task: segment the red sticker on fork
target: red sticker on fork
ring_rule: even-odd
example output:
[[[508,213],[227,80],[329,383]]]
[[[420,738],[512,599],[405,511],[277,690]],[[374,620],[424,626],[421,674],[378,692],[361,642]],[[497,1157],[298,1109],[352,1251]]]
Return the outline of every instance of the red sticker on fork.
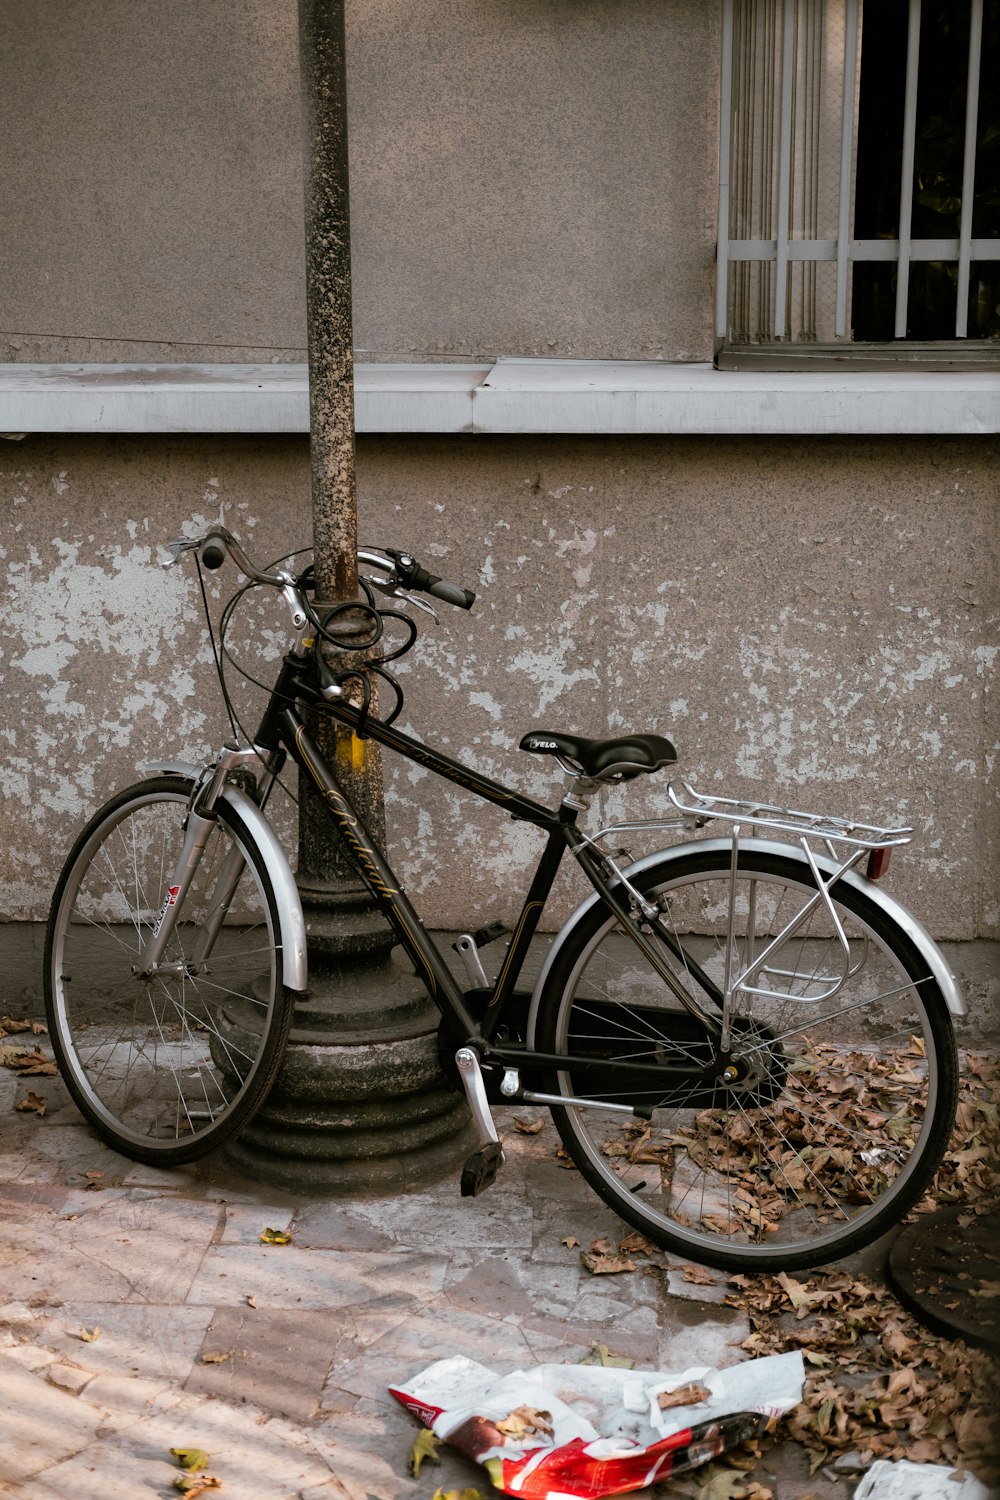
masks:
[[[167,910],[176,904],[180,889],[180,885],[174,885],[166,889],[167,890],[153,930],[154,937],[158,934]]]

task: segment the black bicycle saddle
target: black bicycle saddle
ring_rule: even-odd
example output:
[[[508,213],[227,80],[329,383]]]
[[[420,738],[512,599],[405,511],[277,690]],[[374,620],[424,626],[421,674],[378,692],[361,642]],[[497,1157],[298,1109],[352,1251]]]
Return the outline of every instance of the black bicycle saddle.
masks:
[[[557,755],[579,768],[583,775],[593,780],[628,779],[642,773],[652,773],[677,762],[676,750],[669,740],[658,735],[641,734],[602,739],[596,739],[545,731],[532,731],[521,738],[520,749],[532,753]]]

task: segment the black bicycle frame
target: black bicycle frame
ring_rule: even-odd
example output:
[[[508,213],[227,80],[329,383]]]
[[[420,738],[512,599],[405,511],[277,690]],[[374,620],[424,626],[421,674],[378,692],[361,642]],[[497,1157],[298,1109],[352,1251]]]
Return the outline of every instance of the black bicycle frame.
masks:
[[[628,909],[604,877],[600,856],[584,846],[587,840],[576,826],[577,812],[565,804],[556,812],[500,784],[355,707],[345,699],[323,700],[309,672],[310,662],[289,655],[285,660],[255,739],[258,746],[276,751],[286,749],[317,789],[372,896],[396,932],[459,1045],[473,1044],[487,1061],[516,1066],[528,1057],[537,1065],[567,1065],[569,1057],[491,1044],[514,990],[564,853],[571,850],[609,909],[689,1011],[713,1033],[717,1024],[680,986],[636,928]],[[508,812],[512,818],[534,824],[548,835],[528,891],[503,964],[481,1018],[474,1016],[444,959],[357,812],[337,782],[297,707],[300,701],[319,704],[334,720],[363,737],[378,743]],[[674,1068],[661,1062],[653,1067],[616,1061],[613,1068],[664,1081],[672,1072],[690,1077],[691,1066]],[[588,1070],[600,1070],[600,1061],[590,1058],[584,1063]]]

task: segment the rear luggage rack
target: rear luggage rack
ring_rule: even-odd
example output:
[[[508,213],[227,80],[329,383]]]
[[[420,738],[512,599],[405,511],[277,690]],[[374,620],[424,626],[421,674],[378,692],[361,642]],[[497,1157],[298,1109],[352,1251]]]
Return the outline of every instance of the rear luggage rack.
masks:
[[[911,841],[913,829],[909,827],[889,828],[783,808],[765,803],[701,794],[685,781],[669,783],[667,794],[672,804],[684,815],[702,821],[718,819],[759,829],[848,844],[858,849],[870,850],[905,845]]]

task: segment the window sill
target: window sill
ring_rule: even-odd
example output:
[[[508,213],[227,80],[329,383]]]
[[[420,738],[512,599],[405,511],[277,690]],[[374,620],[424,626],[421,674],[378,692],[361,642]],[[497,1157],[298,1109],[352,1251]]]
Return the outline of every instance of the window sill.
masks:
[[[839,372],[905,371],[931,373],[1000,373],[1000,340],[959,340],[940,343],[903,342],[801,343],[764,343],[724,346],[715,363],[720,370],[737,371]]]
[[[1000,374],[979,370],[928,372],[907,368],[867,370],[721,371],[708,364],[502,358],[483,364],[356,365],[356,423],[359,433],[698,435],[981,434],[1000,432]],[[307,368],[303,365],[48,365],[0,364],[0,432],[10,436],[30,433],[299,434],[308,432]]]

